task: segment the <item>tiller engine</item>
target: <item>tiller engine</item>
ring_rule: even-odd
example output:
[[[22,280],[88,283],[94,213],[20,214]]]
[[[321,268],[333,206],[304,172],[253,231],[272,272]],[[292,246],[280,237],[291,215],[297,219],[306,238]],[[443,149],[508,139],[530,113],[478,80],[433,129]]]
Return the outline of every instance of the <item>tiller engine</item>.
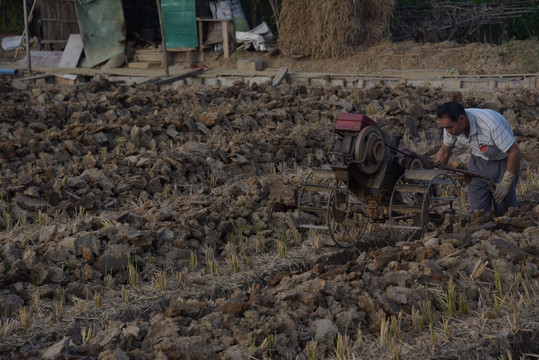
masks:
[[[427,231],[461,221],[461,202],[459,194],[459,180],[465,172],[446,167],[435,167],[432,161],[406,148],[399,148],[400,136],[391,137],[379,128],[375,122],[364,114],[350,113],[339,113],[335,127],[335,139],[333,151],[329,154],[330,164],[312,170],[299,191],[298,204],[300,227],[309,229],[328,230],[335,243],[344,247],[357,245],[368,237],[375,237],[377,226],[399,231],[407,236],[418,235],[422,237]]]

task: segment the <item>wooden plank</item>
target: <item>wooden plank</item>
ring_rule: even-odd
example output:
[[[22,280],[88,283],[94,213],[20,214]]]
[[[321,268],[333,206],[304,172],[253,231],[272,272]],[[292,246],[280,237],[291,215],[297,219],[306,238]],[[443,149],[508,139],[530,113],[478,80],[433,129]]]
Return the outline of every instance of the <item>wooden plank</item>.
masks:
[[[223,44],[223,49],[224,59],[229,59],[230,50],[229,47],[229,39],[228,35],[229,29],[229,22],[227,21],[223,23],[222,22]],[[233,28],[233,22],[232,24],[232,30]]]
[[[288,67],[284,67],[279,70],[279,71],[275,76],[272,83],[273,86],[277,86],[281,83],[288,73]]]
[[[32,66],[39,67],[57,67],[62,55],[62,51],[35,51],[30,51],[31,61]],[[28,58],[27,56],[19,63],[22,65],[26,65],[28,62]]]
[[[157,62],[161,63],[163,55],[162,51],[158,50],[135,50],[134,60],[136,61]],[[194,54],[195,61],[201,61],[200,57],[200,53],[198,51],[194,51],[178,52],[180,51],[170,52],[169,50],[169,62],[175,62],[186,61],[186,54],[190,53]]]
[[[161,53],[136,53],[134,56],[135,61],[144,62],[155,62],[160,63],[162,60],[163,54]]]
[[[155,81],[161,79],[163,75],[161,69],[156,69],[152,68],[148,69],[130,69],[126,67],[106,70],[95,68],[87,68],[79,67],[70,69],[66,69],[54,67],[37,66],[34,70],[37,72],[57,75],[60,74],[77,74],[86,77],[90,77],[98,75],[136,76],[139,76],[149,78],[156,77]],[[181,75],[185,73],[186,69],[185,67],[170,67],[171,75]],[[9,68],[19,69],[19,71],[25,71],[25,66],[18,64],[15,66],[10,66]]]
[[[68,68],[76,68],[83,50],[83,43],[80,34],[71,34],[68,40],[59,63],[57,67]]]
[[[155,67],[159,65],[159,63],[153,62],[131,62],[128,64],[128,68],[135,69],[148,69],[152,67]]]
[[[178,52],[193,51],[197,49],[196,47],[178,47],[174,48],[168,48],[166,49],[170,52]]]
[[[199,68],[177,76],[173,76],[169,78],[163,79],[156,82],[156,85],[160,85],[159,86],[168,84],[197,75],[205,71],[203,70],[205,69]]]
[[[203,50],[203,22],[197,21],[198,25],[198,30],[199,46],[199,50],[202,54]],[[198,20],[198,18],[196,19]]]

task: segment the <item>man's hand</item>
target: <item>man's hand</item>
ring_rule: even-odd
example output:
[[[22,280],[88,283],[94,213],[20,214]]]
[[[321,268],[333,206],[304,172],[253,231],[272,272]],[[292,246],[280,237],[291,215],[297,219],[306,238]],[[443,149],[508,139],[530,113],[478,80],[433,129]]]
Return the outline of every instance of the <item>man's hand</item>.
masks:
[[[452,151],[453,150],[453,146],[448,146],[444,144],[442,144],[436,155],[435,160],[435,161],[440,163],[442,165],[447,165],[449,159]]]
[[[500,183],[495,184],[495,191],[493,192],[493,196],[495,200],[497,203],[501,203],[504,199],[515,177],[515,174],[510,172],[506,171]]]

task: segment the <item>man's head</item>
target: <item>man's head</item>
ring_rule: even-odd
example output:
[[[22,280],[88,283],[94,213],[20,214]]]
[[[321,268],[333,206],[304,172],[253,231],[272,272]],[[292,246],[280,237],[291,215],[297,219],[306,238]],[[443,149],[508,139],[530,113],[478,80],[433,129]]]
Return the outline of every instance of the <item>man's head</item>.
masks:
[[[436,112],[439,120],[440,126],[446,130],[450,135],[454,136],[458,136],[464,133],[469,132],[469,122],[465,110],[463,106],[457,102],[451,101],[453,102],[447,102],[437,107]]]

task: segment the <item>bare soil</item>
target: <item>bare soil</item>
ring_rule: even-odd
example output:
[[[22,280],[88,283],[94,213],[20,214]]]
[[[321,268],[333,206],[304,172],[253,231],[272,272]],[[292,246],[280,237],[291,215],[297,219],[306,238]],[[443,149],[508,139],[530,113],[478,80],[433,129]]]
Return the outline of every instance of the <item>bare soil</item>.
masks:
[[[43,81],[15,87],[7,77],[0,79],[0,359],[340,359],[529,358],[539,353],[539,111],[539,93],[536,89],[462,93],[408,86],[364,89],[261,84],[220,87],[112,83],[103,79],[73,86],[61,86]],[[519,207],[498,218],[464,212],[465,224],[446,224],[431,231],[421,240],[390,231],[384,223],[373,224],[359,248],[339,249],[325,231],[300,230],[297,194],[310,169],[326,164],[332,147],[335,118],[340,111],[366,111],[386,133],[403,135],[403,145],[431,158],[442,141],[434,112],[436,105],[449,100],[460,100],[465,106],[491,108],[503,114],[511,124],[524,157],[517,194]],[[208,59],[208,65],[234,68],[237,56],[265,56],[271,67],[288,66],[294,70],[340,72],[376,72],[390,68],[413,69],[427,68],[490,73],[526,73],[524,48],[537,51],[535,41],[487,48],[485,66],[466,67],[465,52],[477,53],[477,45],[388,43],[343,60],[307,61],[266,54],[235,52],[230,61]],[[508,45],[524,50],[518,61],[497,63]],[[457,148],[451,165],[465,167],[469,155],[465,148]]]
[[[210,52],[206,52],[202,64],[214,68],[235,69],[237,60],[241,58],[261,58],[265,60],[269,68],[277,68],[288,66],[291,71],[318,72],[353,74],[381,73],[392,70],[428,70],[445,71],[449,73],[466,75],[475,74],[481,75],[512,74],[526,74],[539,72],[539,40],[513,41],[500,45],[481,43],[460,44],[455,42],[431,43],[426,44],[409,41],[395,43],[385,39],[376,45],[359,48],[353,56],[342,58],[320,59],[294,58],[282,53],[277,49],[271,52],[260,52],[241,50],[234,51],[228,61]],[[3,51],[0,47],[0,64],[11,64],[16,61],[22,60],[26,55],[25,50],[21,50],[14,61],[15,51]],[[32,49],[39,49],[35,43]]]
[[[294,59],[284,54],[280,54],[273,56],[269,53],[243,51],[232,54],[230,62],[223,59],[215,61],[211,55],[206,57],[206,64],[213,67],[235,68],[235,62],[238,58],[249,57],[263,58],[267,63],[269,68],[276,68],[287,66],[294,71],[358,74],[379,73],[390,70],[436,70],[446,71],[452,74],[526,74],[539,72],[539,42],[535,40],[515,41],[500,45],[496,45],[481,43],[459,44],[455,42],[431,43],[424,44],[408,41],[396,43],[386,40],[377,45],[358,49],[355,55],[344,58],[335,58],[319,60],[307,59]]]

